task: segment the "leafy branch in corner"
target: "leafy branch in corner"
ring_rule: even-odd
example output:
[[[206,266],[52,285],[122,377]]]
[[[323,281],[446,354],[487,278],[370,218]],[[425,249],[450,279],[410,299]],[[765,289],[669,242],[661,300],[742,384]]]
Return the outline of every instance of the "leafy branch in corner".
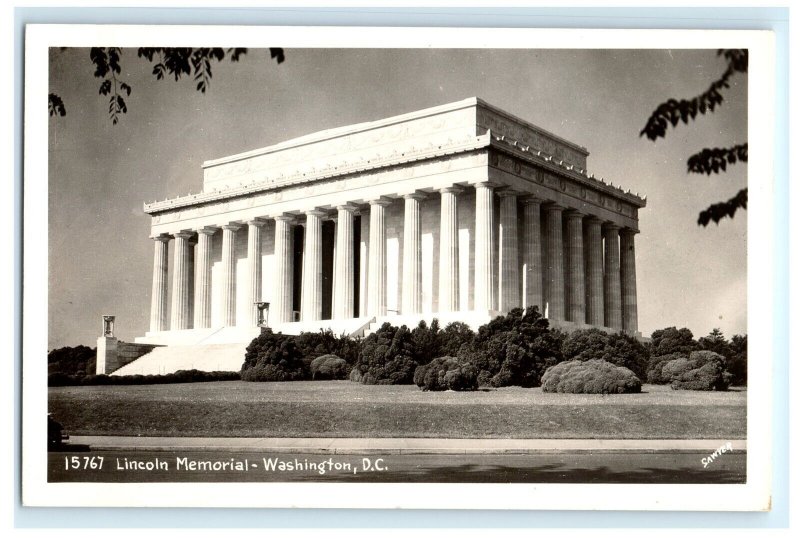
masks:
[[[736,73],[747,73],[749,58],[747,49],[719,49],[716,55],[725,57],[728,66],[718,80],[713,81],[707,90],[701,94],[690,99],[670,99],[658,106],[650,116],[640,134],[653,141],[665,136],[669,126],[676,127],[680,121],[687,125],[690,120],[694,120],[698,114],[714,112],[715,108],[723,103],[724,99],[721,91],[726,88],[730,88],[730,78]],[[748,147],[745,143],[728,148],[706,148],[688,158],[687,164],[688,172],[708,175],[727,170],[727,166],[740,162],[748,162]],[[731,199],[711,205],[699,214],[698,224],[706,227],[711,220],[717,223],[725,217],[733,217],[737,209],[747,210],[747,187]]]
[[[184,76],[193,76],[197,92],[206,93],[212,77],[212,62],[222,62],[226,57],[232,62],[238,62],[249,50],[245,48],[139,48],[136,55],[154,64],[152,73],[158,81],[171,76],[176,82]],[[118,123],[120,115],[127,113],[127,104],[124,99],[132,94],[130,85],[120,79],[122,49],[117,47],[98,47],[90,49],[90,59],[95,68],[93,76],[103,79],[99,89],[100,95],[109,96],[109,115],[114,125]],[[51,92],[48,97],[48,105],[50,116],[66,116],[66,108],[60,96]],[[270,48],[270,57],[280,64],[286,59],[282,48]]]

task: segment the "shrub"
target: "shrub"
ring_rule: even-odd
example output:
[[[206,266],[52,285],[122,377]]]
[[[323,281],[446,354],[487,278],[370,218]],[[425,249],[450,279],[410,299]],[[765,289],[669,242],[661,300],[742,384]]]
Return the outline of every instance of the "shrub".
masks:
[[[466,324],[462,322],[450,322],[439,334],[439,346],[441,354],[445,356],[457,356],[459,351],[463,345],[469,345],[475,337],[475,332]]]
[[[663,376],[669,377],[672,389],[700,390],[704,391],[719,390],[725,390],[729,387],[731,376],[725,369],[725,358],[717,353],[706,351],[695,351],[690,354],[688,358],[681,358],[668,362],[662,369]]]
[[[700,348],[699,344],[694,340],[692,332],[687,328],[676,329],[675,327],[670,327],[661,330],[657,330],[652,333],[649,348],[650,356],[655,357],[674,353],[678,353],[685,357],[690,353]]]
[[[622,333],[608,334],[598,329],[577,330],[564,337],[562,352],[565,359],[587,360],[592,359],[601,359],[619,366],[627,368],[634,372],[638,378],[642,379],[646,378],[649,354],[646,347],[634,337]]]
[[[331,354],[327,354],[319,357],[313,360],[310,365],[310,369],[312,380],[342,380],[347,379],[348,373],[350,369],[346,361],[339,357]]]
[[[327,329],[319,332],[303,332],[294,338],[305,362],[309,365],[316,358],[323,355],[335,355],[345,360],[348,364],[353,365],[357,361],[359,350],[359,343],[360,339],[344,335],[335,335],[332,330]]]
[[[417,327],[411,333],[411,337],[413,344],[413,348],[412,357],[417,364],[422,365],[428,363],[435,358],[441,356],[440,335],[440,330],[437,318],[433,320],[429,328],[424,320],[420,321]]]
[[[747,385],[747,335],[734,335],[731,339],[731,355],[726,358],[726,370],[732,374],[731,384],[736,386]]]
[[[668,362],[686,357],[679,353],[673,353],[659,356],[652,357],[648,363],[646,378],[648,383],[653,384],[667,384],[671,382],[671,379],[663,374],[663,368]]]
[[[605,361],[596,359],[586,360],[587,361],[573,360],[564,362],[547,369],[542,379],[543,392],[574,393],[595,393],[599,394],[626,393],[637,393],[641,391],[641,382],[631,370],[624,367],[620,367]]]
[[[541,384],[541,376],[548,367],[561,361],[561,347],[563,334],[550,330],[548,321],[542,318],[534,306],[524,312],[520,309],[514,309],[504,316],[500,316],[480,327],[472,344],[460,348],[458,356],[461,360],[470,362],[479,370],[479,384],[497,387],[516,385],[524,387],[535,387]]]
[[[48,374],[61,373],[68,375],[81,375],[94,374],[96,371],[96,349],[81,345],[74,347],[63,347],[49,351],[47,359],[48,363]]]
[[[433,359],[429,364],[419,366],[415,369],[413,380],[415,384],[423,390],[436,391],[452,390],[457,391],[476,390],[478,386],[477,381],[477,371],[472,364],[451,356],[447,356]]]
[[[418,365],[414,358],[414,344],[411,333],[406,326],[396,327],[386,322],[376,331],[363,340],[357,363],[354,368],[358,373],[351,372],[350,380],[356,379],[365,384],[412,384],[414,371]]]
[[[308,372],[306,366],[302,360],[302,353],[297,345],[295,337],[272,332],[272,329],[264,329],[261,334],[248,345],[241,371],[241,379],[247,381],[290,381],[308,379]]]

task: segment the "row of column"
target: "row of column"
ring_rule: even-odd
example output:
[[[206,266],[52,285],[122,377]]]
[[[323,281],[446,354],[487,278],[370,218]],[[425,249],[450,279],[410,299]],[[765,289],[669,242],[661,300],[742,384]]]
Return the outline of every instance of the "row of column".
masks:
[[[495,260],[494,184],[487,182],[476,184],[474,310],[504,310],[537,304],[552,320],[564,320],[631,331],[637,331],[637,313],[634,232],[543,200],[508,190],[499,190],[498,256]],[[192,255],[194,233],[186,232],[175,234],[173,289],[170,329],[205,328],[211,325],[211,236],[216,229],[209,227],[198,230],[196,257]],[[459,311],[458,196],[464,189],[455,186],[441,189],[439,280],[439,312]],[[358,207],[349,204],[337,207],[334,257],[332,318],[343,319],[354,317],[354,217]],[[404,217],[401,313],[409,314],[422,312],[422,289],[420,202],[426,195],[419,192],[404,196]],[[274,324],[293,321],[294,216],[282,215],[275,217],[274,290],[271,311]],[[306,213],[301,299],[302,321],[318,321],[322,315],[322,220],[326,213],[315,209]],[[367,279],[367,316],[386,315],[386,242],[385,209],[392,200],[381,198],[370,201],[370,216]],[[222,289],[223,323],[227,326],[235,325],[236,260],[235,239],[241,224],[222,225]],[[164,331],[166,327],[168,237],[157,237],[155,244],[151,331]],[[263,219],[248,220],[248,296],[251,300],[250,324],[256,326],[259,314],[254,303],[261,300],[261,229],[265,223]],[[522,254],[518,234],[518,199],[523,202],[523,231]]]

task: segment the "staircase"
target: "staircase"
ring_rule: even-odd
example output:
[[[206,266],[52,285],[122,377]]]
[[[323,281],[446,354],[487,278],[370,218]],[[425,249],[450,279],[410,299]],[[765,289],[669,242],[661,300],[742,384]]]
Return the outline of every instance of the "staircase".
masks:
[[[158,347],[149,353],[113,372],[111,376],[138,375],[153,375],[173,373],[179,370],[222,371],[240,371],[249,341],[242,343],[210,344],[195,344]]]

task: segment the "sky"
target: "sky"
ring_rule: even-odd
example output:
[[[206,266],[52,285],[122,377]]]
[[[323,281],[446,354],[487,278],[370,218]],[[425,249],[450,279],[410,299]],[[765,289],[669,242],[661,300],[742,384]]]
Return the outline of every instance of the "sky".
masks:
[[[719,327],[726,336],[746,333],[746,251],[747,212],[704,228],[696,224],[698,212],[713,203],[730,198],[747,184],[747,166],[739,163],[720,175],[704,176],[686,173],[686,158],[705,147],[729,147],[747,141],[747,75],[734,74],[723,104],[713,113],[668,131],[666,138],[653,142],[638,135],[653,109],[668,98],[689,98],[702,92],[726,69],[714,50],[285,49],[286,62],[277,65],[266,49],[252,49],[237,63],[215,64],[209,90],[201,95],[191,79],[157,81],[151,73],[152,65],[137,57],[135,49],[123,49],[121,79],[131,86],[127,113],[113,126],[86,48],[50,50],[50,91],[64,99],[67,115],[49,119],[49,349],[80,344],[93,346],[101,331],[101,314],[116,314],[116,336],[128,342],[148,331],[154,246],[149,238],[150,218],[142,211],[142,203],[201,191],[203,161],[263,147],[320,130],[380,119],[475,96],[589,149],[588,172],[646,196],[647,207],[639,211],[640,234],[636,235],[639,329],[647,337],[653,330],[671,326],[688,327],[698,338]]]

